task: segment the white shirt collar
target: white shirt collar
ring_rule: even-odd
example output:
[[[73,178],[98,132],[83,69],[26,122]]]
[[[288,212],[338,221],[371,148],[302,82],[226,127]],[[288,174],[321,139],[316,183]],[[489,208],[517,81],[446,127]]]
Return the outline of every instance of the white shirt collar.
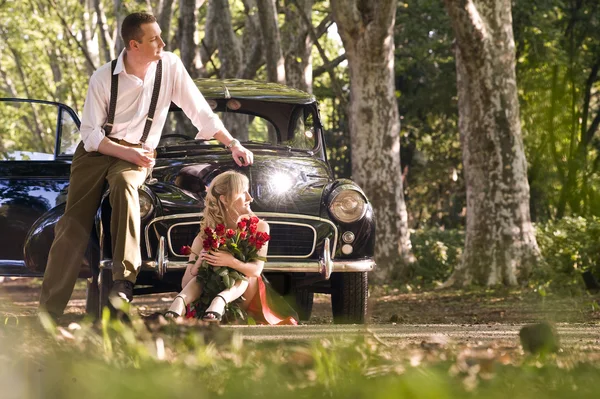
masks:
[[[127,49],[123,49],[117,59],[117,61],[113,74],[118,74],[122,72],[123,72],[127,75],[124,64],[124,57]],[[152,63],[156,65],[159,62],[156,62],[158,61]]]
[[[117,61],[113,74],[118,74],[123,71],[125,71],[124,64],[124,56],[126,51],[124,48],[118,57],[117,60]]]

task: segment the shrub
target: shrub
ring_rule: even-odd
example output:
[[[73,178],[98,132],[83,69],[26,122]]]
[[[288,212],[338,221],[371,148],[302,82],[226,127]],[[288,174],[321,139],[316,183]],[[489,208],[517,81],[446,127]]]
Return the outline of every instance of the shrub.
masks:
[[[565,217],[564,219],[536,225],[536,238],[542,254],[547,265],[546,273],[534,274],[534,278],[545,280],[553,285],[582,285],[581,273],[589,269],[597,278],[600,271],[598,261],[600,254],[600,218]]]
[[[464,231],[460,230],[444,230],[432,228],[428,228],[415,231],[411,233],[411,240],[413,252],[417,260],[412,266],[409,276],[409,281],[419,285],[430,285],[434,283],[443,281],[449,277],[455,266],[460,260],[464,245]]]
[[[530,279],[530,286],[542,285],[555,288],[576,286],[583,287],[581,273],[588,270],[600,280],[600,218],[567,217],[558,220],[536,225],[536,236],[539,247],[545,263],[535,270]],[[464,245],[464,230],[444,230],[433,228],[412,231],[411,238],[413,252],[417,260],[412,266],[407,277],[410,283],[420,286],[426,286],[446,280],[460,261]]]

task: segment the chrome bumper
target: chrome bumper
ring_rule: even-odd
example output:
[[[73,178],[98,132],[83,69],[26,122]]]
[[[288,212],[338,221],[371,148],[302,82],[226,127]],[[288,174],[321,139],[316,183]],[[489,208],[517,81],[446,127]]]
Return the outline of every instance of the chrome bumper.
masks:
[[[375,261],[371,259],[361,260],[331,260],[329,239],[326,239],[323,254],[319,261],[303,262],[291,262],[269,261],[265,263],[263,271],[268,272],[295,272],[320,273],[326,281],[328,280],[333,272],[368,272],[373,270],[375,266]],[[152,271],[156,273],[159,279],[162,279],[166,273],[177,271],[184,271],[188,265],[188,261],[169,261],[167,256],[164,237],[161,237],[157,253],[157,259],[152,261],[143,261],[141,268],[142,271]],[[100,268],[112,268],[112,260],[109,259],[100,261]]]

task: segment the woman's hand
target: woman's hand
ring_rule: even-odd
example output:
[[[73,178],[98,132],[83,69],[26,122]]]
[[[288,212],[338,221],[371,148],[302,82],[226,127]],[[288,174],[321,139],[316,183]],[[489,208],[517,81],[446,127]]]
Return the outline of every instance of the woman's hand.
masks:
[[[200,259],[206,260],[209,265],[214,266],[220,267],[221,266],[234,267],[235,263],[235,258],[229,252],[221,251],[209,251],[209,252],[201,254]]]
[[[192,265],[191,266],[189,271],[190,275],[195,276],[197,276],[201,263],[203,259],[203,255],[207,253],[207,251],[203,250],[202,250],[199,255],[196,259],[194,264]],[[193,258],[190,259],[193,260]]]

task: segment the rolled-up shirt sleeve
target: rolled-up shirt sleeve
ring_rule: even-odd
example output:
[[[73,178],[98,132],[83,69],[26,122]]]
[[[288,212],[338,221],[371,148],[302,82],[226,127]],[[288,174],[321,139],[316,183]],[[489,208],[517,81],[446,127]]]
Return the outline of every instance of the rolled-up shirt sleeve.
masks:
[[[206,100],[197,87],[184,67],[181,61],[178,57],[174,57],[175,79],[172,100],[176,105],[180,107],[198,130],[195,139],[211,139],[219,130],[226,130],[221,120],[212,110]]]
[[[87,152],[97,151],[99,146],[105,135],[103,127],[106,121],[107,115],[107,102],[105,90],[101,83],[97,71],[90,79],[89,86],[83,110],[80,132],[84,147]]]

